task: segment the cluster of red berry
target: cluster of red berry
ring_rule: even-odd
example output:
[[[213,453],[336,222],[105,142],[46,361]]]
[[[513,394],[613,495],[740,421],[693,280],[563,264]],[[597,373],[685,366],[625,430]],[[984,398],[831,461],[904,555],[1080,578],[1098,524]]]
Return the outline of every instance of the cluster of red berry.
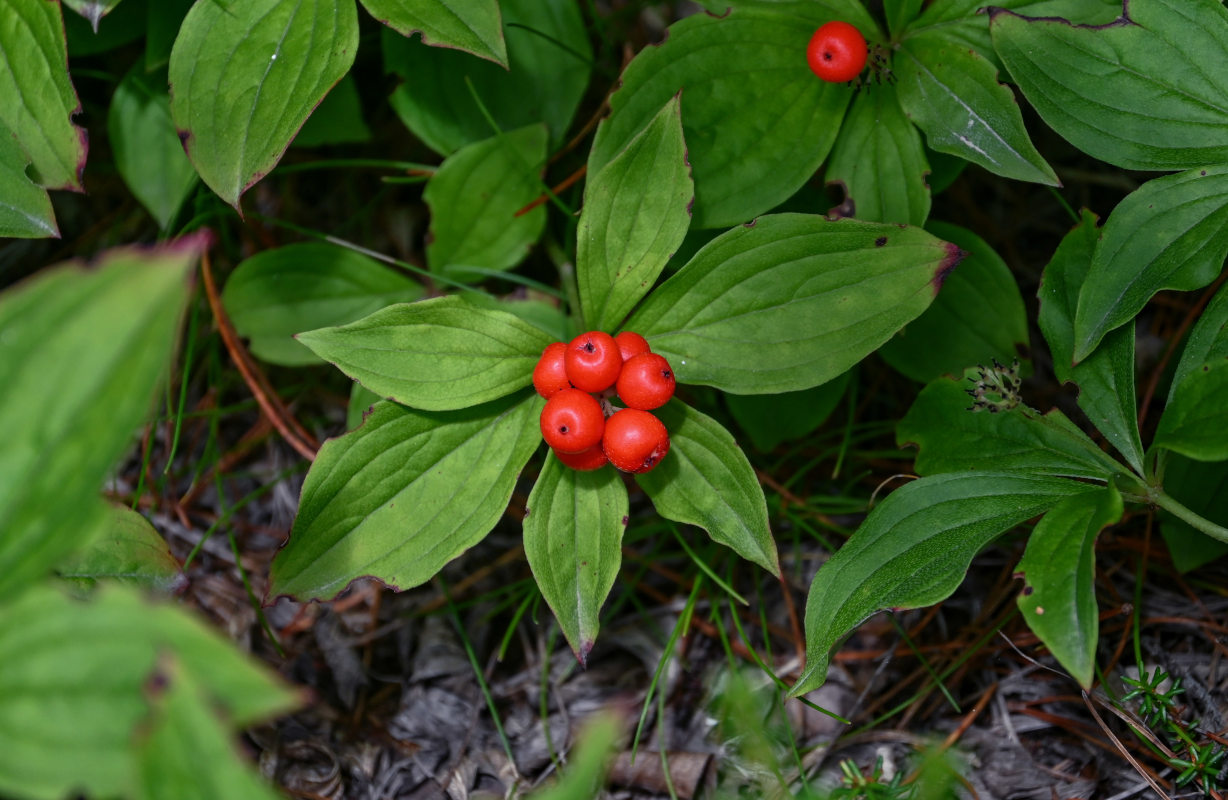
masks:
[[[595,470],[609,462],[625,472],[642,473],[653,469],[667,453],[671,444],[664,424],[650,411],[663,405],[674,395],[675,377],[667,359],[651,351],[647,341],[640,335],[626,330],[615,337],[600,331],[589,331],[566,343],[556,342],[547,346],[534,370],[533,385],[547,401],[540,418],[542,436],[562,463],[581,471]],[[612,388],[626,408],[615,409],[607,402]]]

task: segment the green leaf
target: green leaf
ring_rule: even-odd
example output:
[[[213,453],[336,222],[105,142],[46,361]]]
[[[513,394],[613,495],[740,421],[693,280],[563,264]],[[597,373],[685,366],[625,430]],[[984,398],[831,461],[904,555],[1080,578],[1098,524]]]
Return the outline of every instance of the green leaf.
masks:
[[[375,404],[384,398],[368,389],[358,382],[353,382],[347,410],[346,425],[346,431],[352,431],[357,429],[371,412]]]
[[[1165,289],[1188,291],[1206,286],[1221,272],[1228,250],[1228,163],[1153,179],[1129,195],[1113,210],[1098,241],[1092,263],[1081,288],[1075,318],[1075,363],[1089,356],[1108,332],[1133,319],[1155,293]]]
[[[588,181],[577,237],[577,281],[581,304],[590,328],[612,330],[651,288],[664,267],[684,239],[690,224],[690,207],[694,194],[683,136],[678,97],[666,104],[647,126],[621,153]]]
[[[296,693],[182,608],[146,602],[134,589],[105,585],[86,602],[75,601],[54,587],[40,585],[3,607],[0,617],[0,794],[48,800],[70,796],[115,797],[125,795],[136,782],[134,739],[149,710],[144,690],[161,653],[170,653],[234,725],[242,727],[290,710],[301,702]],[[196,769],[207,771],[214,765],[196,762]]]
[[[48,192],[29,179],[25,173],[30,160],[7,127],[0,120],[0,237],[27,238],[60,237]]]
[[[825,180],[829,183],[840,183],[853,210],[848,215],[867,221],[925,224],[930,208],[930,194],[925,177],[929,169],[920,135],[900,107],[895,86],[867,84],[860,89],[842,125],[826,169]]]
[[[1097,428],[1139,475],[1143,473],[1143,450],[1138,429],[1135,382],[1134,325],[1133,320],[1107,334],[1096,351],[1078,364],[1073,363],[1075,341],[1074,321],[1080,288],[1085,282],[1099,236],[1095,215],[1085,209],[1080,223],[1060,243],[1045,271],[1038,295],[1040,300],[1039,325],[1049,345],[1055,374],[1059,381],[1075,383],[1079,388],[1078,404]]]
[[[147,68],[152,69],[163,67],[168,64],[174,41],[185,17],[195,0],[159,0],[146,5],[145,58]]]
[[[420,409],[439,411],[460,409],[505,396],[531,383],[532,371],[545,347],[554,340],[544,331],[507,312],[477,308],[455,295],[415,303],[394,305],[342,327],[325,328],[300,334],[297,338],[319,356],[381,396]]]
[[[972,232],[949,223],[933,222],[926,226],[929,233],[960,246],[968,255],[947,279],[931,306],[879,349],[879,353],[887,363],[914,381],[926,382],[942,375],[962,375],[966,368],[979,364],[990,364],[995,358],[1006,364],[1028,352],[1028,331],[1025,307],[1016,281],[1008,266],[988,243]]]
[[[1016,600],[1027,624],[1063,667],[1087,690],[1094,680],[1095,654],[1098,637],[1098,609],[1095,597],[1095,541],[1100,531],[1120,520],[1123,512],[1122,498],[1115,486],[1109,484],[1104,490],[1075,495],[1064,500],[1047,512],[1030,535],[1024,555],[1015,573],[1024,580],[1024,587]]]
[[[241,262],[227,281],[222,294],[223,304],[237,332],[250,340],[250,350],[259,358],[277,364],[291,366],[321,363],[320,359],[294,338],[295,334],[320,328],[353,322],[395,303],[415,301],[424,293],[421,286],[411,279],[351,249],[323,243],[298,243],[262,252]]]
[[[95,32],[97,32],[100,20],[118,4],[121,0],[63,0],[63,3],[89,21]]]
[[[91,269],[72,264],[46,270],[0,295],[0,429],[6,432],[0,451],[0,600],[42,578],[85,539],[98,512],[94,500],[116,461],[129,448],[135,428],[146,419],[170,359],[187,290],[187,274],[207,241],[203,235],[151,250],[111,250]]]
[[[1056,186],[1061,185],[1052,169],[1035,149],[1024,126],[1021,113],[1010,89],[999,83],[995,66],[978,53],[938,36],[915,36],[907,39],[901,44],[894,61],[899,101],[906,114],[925,132],[928,144],[932,149],[962,157],[1000,176]]]
[[[1199,516],[1221,526],[1228,525],[1228,462],[1205,463],[1171,453],[1165,460],[1164,477],[1164,491]],[[1160,528],[1176,568],[1184,574],[1228,553],[1228,543],[1212,538],[1162,508],[1159,513]]]
[[[621,543],[627,523],[628,497],[621,475],[611,468],[582,472],[563,465],[551,452],[528,499],[523,526],[525,554],[542,595],[553,612],[580,663],[584,665],[598,634],[600,610],[615,582],[621,563]]]
[[[385,68],[406,81],[391,94],[392,107],[409,129],[434,151],[447,156],[467,144],[484,140],[497,133],[483,112],[485,107],[500,130],[505,131],[544,121],[549,129],[551,148],[561,146],[589,82],[593,56],[580,6],[572,0],[501,0],[509,69],[453,50],[430,47],[385,30],[382,40]]]
[[[179,209],[197,184],[197,174],[185,153],[171,117],[170,102],[165,89],[167,76],[165,70],[147,71],[143,62],[139,60],[118,84],[108,111],[108,131],[117,169],[129,189],[164,230],[168,228]]]
[[[884,0],[884,15],[888,22],[889,29],[894,37],[903,31],[919,16],[923,0]]]
[[[541,441],[538,420],[544,402],[537,396],[517,397],[459,411],[427,413],[380,401],[358,430],[326,442],[308,474],[290,539],[272,562],[269,596],[290,595],[303,600],[332,598],[357,578],[371,576],[400,591],[428,581],[448,562],[483,539],[505,511],[520,470]]]
[[[102,524],[85,545],[58,565],[57,574],[62,578],[87,587],[100,580],[111,580],[161,592],[176,592],[186,587],[187,580],[178,562],[171,553],[166,542],[145,517],[130,508],[108,504],[101,518]]]
[[[481,280],[485,275],[464,268],[476,267],[488,270],[506,270],[521,262],[544,229],[547,211],[542,204],[519,217],[515,214],[542,194],[541,171],[546,160],[547,131],[543,125],[536,124],[465,146],[446,159],[426,186],[423,196],[431,211],[431,225],[426,247],[427,262],[432,271],[456,280]]]
[[[577,745],[568,755],[568,761],[559,782],[533,794],[531,800],[586,800],[599,795],[609,770],[609,760],[620,740],[622,728],[622,722],[617,714],[611,711],[601,711],[586,719],[580,733]]]
[[[42,0],[4,0],[4,23],[0,28],[0,124],[10,129],[32,164],[30,178],[46,189],[68,189],[83,191],[82,176],[86,160],[87,142],[85,130],[73,124],[71,119],[81,108],[68,71],[63,19],[59,3]]]
[[[206,184],[238,211],[241,195],[274,167],[316,105],[352,66],[358,45],[357,11],[350,0],[247,0],[235,3],[197,2],[184,20],[170,57],[171,112],[189,158]]]
[[[1184,379],[1176,388],[1160,420],[1152,445],[1165,448],[1199,461],[1228,461],[1228,359],[1220,359],[1217,363],[1207,364]]]
[[[826,22],[837,20],[847,21],[859,28],[867,35],[876,30],[876,23],[861,0],[698,0],[699,4],[707,9],[710,14],[723,16],[730,10],[755,8],[796,17],[799,23],[810,28],[811,32]]]
[[[724,17],[696,14],[673,24],[661,46],[644,48],[623,72],[621,86],[610,98],[611,114],[594,142],[588,164],[593,175],[616,157],[665,104],[681,90],[682,121],[696,189],[693,224],[697,227],[722,227],[745,222],[786,200],[810,178],[830,150],[853,90],[818,80],[805,63],[804,52],[814,27],[800,18],[769,8],[736,8]]]
[[[1130,0],[1127,19],[1103,26],[1078,26],[1055,18],[1033,19],[1002,11],[992,12],[990,28],[994,46],[1024,95],[1048,125],[1077,147],[1096,158],[1124,168],[1163,170],[1184,169],[1228,161],[1228,11],[1216,0]]]
[[[726,232],[702,248],[690,262],[647,297],[625,326],[648,338],[653,350],[668,358],[680,383],[704,384],[737,394],[760,394],[793,391],[816,386],[840,375],[928,307],[946,276],[964,255],[957,247],[938,240],[921,229],[797,214],[776,214]]]
[[[925,387],[897,427],[897,440],[900,444],[913,443],[921,449],[914,466],[919,474],[927,475],[965,470],[983,470],[1107,481],[1112,475],[1122,472],[1122,467],[1102,450],[1057,409],[1041,414],[1021,404],[1010,410],[999,413],[968,410],[969,397],[964,392],[972,383],[941,378]]]
[[[226,728],[207,695],[191,672],[173,658],[162,658],[145,686],[152,713],[141,725],[135,744],[138,780],[138,800],[210,800],[223,797],[232,800],[276,800],[280,798],[239,755],[233,736]]]
[[[1228,330],[1228,290],[1220,289],[1208,305],[1191,331],[1173,377],[1169,397],[1154,440],[1155,445],[1168,448],[1200,461],[1219,461],[1228,459],[1228,433],[1224,430],[1228,421]]]
[[[406,37],[420,31],[423,44],[458,49],[508,68],[508,56],[498,0],[361,0],[368,12],[380,22]]]
[[[756,449],[766,453],[772,451],[783,442],[804,439],[828,418],[846,392],[851,372],[846,372],[824,384],[804,390],[768,395],[726,395],[726,403],[734,418],[750,438]]]
[[[1228,288],[1220,288],[1200,315],[1190,332],[1183,349],[1181,358],[1173,374],[1168,401],[1172,402],[1178,387],[1189,377],[1202,371],[1204,366],[1216,364],[1228,358]]]
[[[923,607],[941,601],[956,590],[975,554],[1000,534],[1053,507],[1067,497],[1096,489],[1091,486],[1060,478],[976,471],[930,476],[912,482],[894,492],[872,510],[852,537],[819,569],[810,588],[806,611],[807,667],[789,693],[795,697],[820,687],[825,681],[831,648],[857,625],[879,610]]]
[[[361,101],[353,74],[347,74],[328,94],[307,120],[293,140],[294,147],[316,147],[324,145],[363,143],[371,140],[372,132],[363,119]]]
[[[675,399],[655,412],[670,434],[670,452],[652,471],[634,476],[661,516],[682,523],[696,525],[705,529],[713,540],[729,547],[741,556],[778,576],[780,572],[778,553],[770,531],[765,498],[753,468],[731,434],[717,421]]]

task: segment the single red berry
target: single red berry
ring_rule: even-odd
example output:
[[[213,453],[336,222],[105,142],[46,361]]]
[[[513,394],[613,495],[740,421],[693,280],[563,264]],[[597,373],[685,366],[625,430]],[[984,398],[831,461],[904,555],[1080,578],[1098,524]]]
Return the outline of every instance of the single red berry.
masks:
[[[668,402],[675,392],[676,380],[668,361],[661,355],[653,353],[643,353],[625,361],[616,384],[617,394],[627,407],[648,411],[657,408]]]
[[[841,21],[831,21],[818,28],[811,38],[807,50],[807,59],[810,67],[817,76],[826,82],[841,83],[855,79],[865,66],[868,54],[866,40],[858,29],[849,23]]]
[[[644,473],[654,468],[669,451],[670,441],[664,425],[651,412],[630,408],[618,410],[607,420],[602,442],[603,449],[610,462],[623,472]]]
[[[566,345],[562,342],[554,342],[545,348],[533,372],[533,384],[537,392],[543,397],[548,398],[561,389],[572,387],[566,375],[564,360]]]
[[[619,347],[624,363],[637,354],[650,353],[650,347],[646,339],[637,333],[629,331],[623,331],[614,337]]]
[[[613,337],[601,331],[590,331],[574,338],[567,346],[565,354],[565,370],[570,383],[575,387],[586,392],[601,392],[613,385],[617,379],[622,365],[622,357],[618,346]]]
[[[605,417],[600,403],[592,396],[576,388],[565,388],[552,395],[547,401],[540,417],[541,432],[547,444],[558,452],[569,453],[580,453],[601,442],[605,424]]]
[[[582,452],[571,454],[553,450],[555,456],[565,465],[579,471],[590,471],[598,469],[608,463],[608,459],[601,445],[597,444]]]

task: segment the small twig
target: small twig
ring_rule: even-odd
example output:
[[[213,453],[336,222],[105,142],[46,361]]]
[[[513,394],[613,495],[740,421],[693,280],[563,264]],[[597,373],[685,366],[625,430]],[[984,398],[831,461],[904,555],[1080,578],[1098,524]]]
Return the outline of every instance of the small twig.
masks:
[[[571,187],[585,175],[588,165],[582,165],[561,182],[540,195],[528,204],[514,213],[514,217],[519,218],[546,202],[549,198]]]
[[[212,272],[208,251],[202,253],[201,266],[207,297],[224,343],[232,359],[261,408],[271,423],[293,449],[309,461],[313,461],[319,446],[311,435],[305,431],[289,411],[276,393],[272,390],[261,370],[252,360],[233,327],[221,303]]]
[[[1173,800],[1165,792],[1159,784],[1129,752],[1122,742],[1118,739],[1098,713],[1088,694],[1084,690],[1082,697],[1085,705],[1105,734],[1113,743],[1121,754],[1131,765],[1150,785],[1163,800]]]

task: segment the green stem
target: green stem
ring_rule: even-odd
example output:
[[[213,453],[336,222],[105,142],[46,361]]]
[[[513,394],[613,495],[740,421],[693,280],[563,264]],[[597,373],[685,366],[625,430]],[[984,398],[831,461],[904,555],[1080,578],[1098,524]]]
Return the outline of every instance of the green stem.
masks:
[[[1160,489],[1154,489],[1149,499],[1157,506],[1168,511],[1197,530],[1215,539],[1228,543],[1228,529],[1212,522],[1197,514]]]

